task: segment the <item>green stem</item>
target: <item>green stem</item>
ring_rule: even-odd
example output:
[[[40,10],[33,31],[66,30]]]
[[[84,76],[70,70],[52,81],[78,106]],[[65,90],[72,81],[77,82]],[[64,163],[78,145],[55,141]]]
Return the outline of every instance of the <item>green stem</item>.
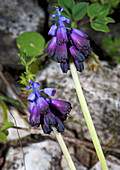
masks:
[[[77,72],[76,68],[73,62],[70,62],[70,68],[72,76],[75,86],[76,90],[79,100],[84,116],[89,130],[92,140],[96,150],[97,154],[103,170],[108,170],[108,169],[104,155],[99,141],[97,134],[95,130],[95,128],[93,124],[92,119],[90,115],[90,113],[88,109],[86,101],[81,87]]]
[[[64,155],[70,169],[71,170],[76,170],[75,166],[71,158],[67,148],[63,139],[60,133],[57,132],[56,128],[52,127],[53,130],[59,144]]]

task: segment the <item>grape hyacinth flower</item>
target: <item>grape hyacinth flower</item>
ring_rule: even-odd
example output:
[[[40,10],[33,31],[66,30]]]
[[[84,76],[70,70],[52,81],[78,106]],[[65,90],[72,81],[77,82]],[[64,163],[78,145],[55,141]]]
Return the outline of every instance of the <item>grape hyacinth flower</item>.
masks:
[[[48,35],[51,35],[52,37],[52,38],[45,51],[46,51],[49,57],[55,56],[56,61],[60,63],[61,68],[64,74],[65,72],[66,74],[69,69],[69,58],[72,57],[77,70],[77,71],[82,72],[84,68],[83,62],[86,56],[89,56],[90,52],[91,54],[91,49],[89,40],[87,40],[87,35],[83,32],[75,28],[70,28],[65,26],[65,23],[68,24],[70,23],[70,20],[65,17],[61,15],[61,13],[63,10],[63,8],[62,7],[59,11],[59,7],[56,7],[58,14],[57,14],[52,15],[52,18],[56,18],[57,15],[58,15],[59,20],[52,26],[51,27],[48,33]],[[58,22],[59,24],[59,25],[57,24]]]
[[[30,117],[30,125],[33,127],[37,127],[41,125],[42,128],[45,134],[50,134],[52,130],[51,126],[55,126],[58,132],[63,132],[64,130],[64,126],[62,122],[67,119],[67,115],[70,113],[71,109],[71,104],[68,102],[61,100],[55,99],[51,99],[42,97],[40,93],[41,91],[45,93],[48,96],[54,96],[56,92],[56,89],[54,88],[45,88],[38,91],[37,89],[40,87],[40,83],[36,82],[34,82],[31,80],[29,80],[29,82],[30,86],[27,86],[27,91],[31,89],[33,89],[33,93],[29,94],[28,98],[27,99],[30,103],[29,107]]]

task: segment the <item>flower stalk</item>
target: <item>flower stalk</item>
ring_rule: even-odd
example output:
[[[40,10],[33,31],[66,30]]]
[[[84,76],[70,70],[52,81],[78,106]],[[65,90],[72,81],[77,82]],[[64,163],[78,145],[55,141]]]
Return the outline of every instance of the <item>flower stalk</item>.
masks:
[[[96,152],[98,156],[99,160],[101,164],[102,169],[104,170],[108,170],[108,169],[104,155],[99,141],[94,125],[89,111],[84,95],[82,89],[78,76],[76,68],[73,62],[71,60],[70,62],[70,68],[72,76],[75,86],[79,101],[84,115],[85,121],[86,119],[87,126],[89,130],[92,140],[96,150]]]
[[[57,132],[56,128],[54,127],[52,127],[54,133],[60,146],[63,153],[67,162],[70,169],[71,170],[76,170],[75,166],[72,160],[67,148],[61,134]]]

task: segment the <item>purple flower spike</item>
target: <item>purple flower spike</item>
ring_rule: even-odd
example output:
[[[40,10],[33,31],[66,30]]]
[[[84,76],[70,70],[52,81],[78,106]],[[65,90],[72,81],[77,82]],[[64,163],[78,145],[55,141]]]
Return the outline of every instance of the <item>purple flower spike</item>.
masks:
[[[49,57],[52,57],[54,55],[56,48],[57,44],[56,43],[56,37],[52,37],[52,38],[46,49],[47,50],[45,50]]]
[[[36,101],[32,101],[34,102],[30,102],[29,109],[30,114],[34,106],[36,106]]]
[[[56,43],[59,45],[61,45],[68,42],[67,33],[65,26],[59,26],[57,30],[57,36],[56,34],[57,38]]]
[[[27,100],[31,102],[33,102],[35,99],[35,95],[36,94],[32,93],[28,96]]]
[[[56,123],[55,118],[51,112],[50,109],[46,115],[44,115],[45,120],[48,125],[55,125]]]
[[[78,49],[86,56],[88,56],[90,54],[91,50],[89,40],[86,39],[79,35],[75,33],[71,33],[70,35],[72,40],[73,40],[73,42]]]
[[[64,63],[60,63],[61,68],[63,72],[63,73],[67,73],[67,72],[70,68],[69,67],[69,63],[67,61]]]
[[[30,125],[32,126],[36,126],[37,128],[40,124],[40,118],[41,116],[39,110],[38,112],[38,107],[36,106],[34,106],[31,112],[30,117]]]
[[[49,105],[43,97],[41,97],[37,99],[37,105],[39,110],[41,114],[46,114],[47,113],[49,109]]]
[[[73,46],[72,45],[69,49],[71,54],[74,58],[76,60],[79,62],[82,62],[85,58],[85,56],[78,50]]]
[[[54,88],[45,88],[43,89],[44,93],[45,93],[50,96],[54,96],[56,92],[56,89]]]
[[[84,64],[81,62],[77,62],[76,60],[74,61],[77,71],[82,72],[84,69]]]
[[[55,36],[57,28],[57,27],[58,26],[54,25],[52,27],[51,25],[50,31],[49,29],[48,35]]]
[[[85,38],[89,37],[84,33],[84,32],[80,30],[75,28],[71,28],[71,34],[72,32],[77,34]]]
[[[72,108],[70,103],[65,101],[56,99],[52,99],[50,105],[55,108],[59,110],[62,114],[69,114],[70,110],[71,112],[71,108]]]
[[[67,49],[66,44],[61,44],[63,45],[57,45],[55,56],[56,61],[60,63],[62,62],[66,62],[66,61],[68,58]]]
[[[55,119],[57,123],[56,128],[58,132],[64,132],[64,126],[60,119],[56,117],[55,118]]]

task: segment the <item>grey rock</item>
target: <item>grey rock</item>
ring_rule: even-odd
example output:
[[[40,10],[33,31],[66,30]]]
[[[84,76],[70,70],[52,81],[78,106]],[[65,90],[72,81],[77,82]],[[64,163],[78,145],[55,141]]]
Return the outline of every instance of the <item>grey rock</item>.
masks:
[[[55,142],[51,140],[47,140],[42,142],[30,144],[26,147],[23,147],[23,149],[25,156],[25,162],[26,170],[52,170],[56,170],[60,169],[59,163],[61,156],[61,151],[59,145]],[[21,150],[21,148],[19,147],[15,148],[11,147],[10,148],[7,154],[6,159],[5,166],[4,164],[3,170],[9,169],[10,170],[16,169],[17,170],[24,170],[23,157]]]
[[[41,24],[41,26],[44,22],[44,16],[45,18],[44,12],[43,10],[35,5],[32,0],[27,1],[21,0],[6,0],[4,1],[0,0],[0,24],[0,35],[1,39],[0,44],[0,49],[1,53],[0,58],[1,64],[6,65],[8,65],[14,68],[21,68],[20,65],[15,64],[18,63],[20,61],[18,56],[17,55],[18,49],[17,51],[16,44],[16,38],[21,34],[26,31],[37,31],[38,29],[38,25]],[[40,24],[39,22],[40,20]]]

